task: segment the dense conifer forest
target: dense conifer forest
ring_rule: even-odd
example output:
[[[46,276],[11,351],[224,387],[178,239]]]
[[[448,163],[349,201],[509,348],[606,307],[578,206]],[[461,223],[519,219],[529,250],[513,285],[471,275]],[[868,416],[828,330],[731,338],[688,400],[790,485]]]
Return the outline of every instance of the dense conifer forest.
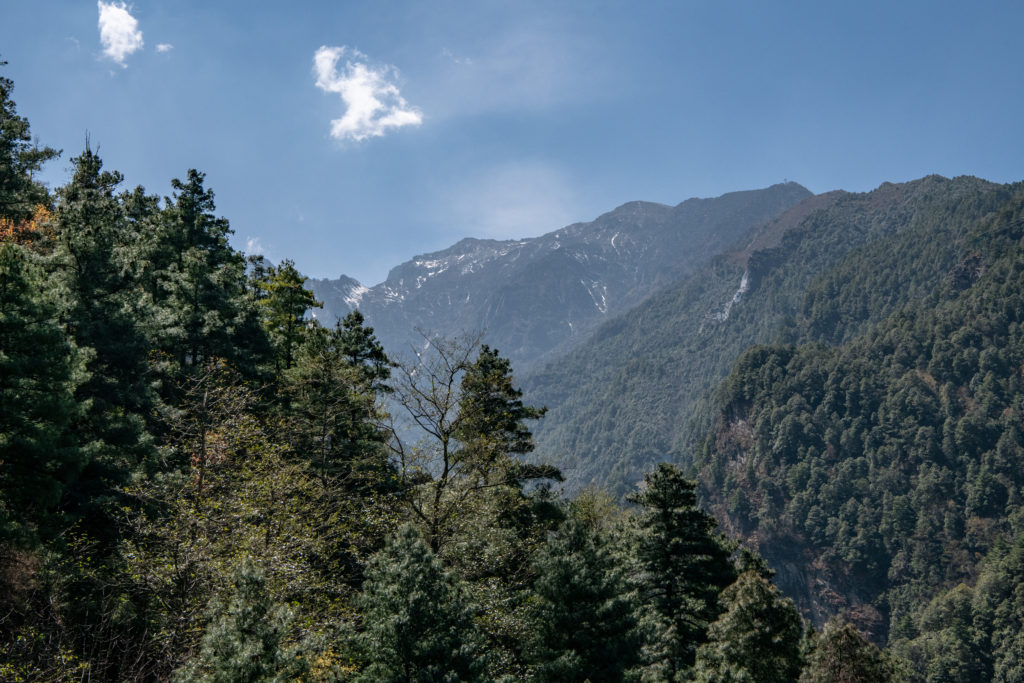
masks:
[[[34,141],[12,98],[13,82],[0,77],[0,679],[10,681],[1014,681],[1024,677],[1024,529],[1021,526],[1024,196],[1019,187],[957,186],[961,212],[943,224],[961,247],[959,259],[926,248],[905,257],[891,247],[875,253],[864,236],[882,224],[871,214],[825,261],[786,343],[752,347],[678,438],[680,458],[645,469],[640,485],[563,495],[561,471],[535,458],[532,430],[546,410],[524,401],[508,359],[475,337],[427,337],[420,356],[406,360],[383,348],[359,311],[322,326],[308,314],[320,306],[292,261],[275,264],[233,249],[213,193],[197,169],[169,182],[168,196],[129,186],[88,143],[71,159],[70,179],[51,192],[33,179],[59,153]],[[794,594],[769,565],[817,572],[836,598]],[[876,281],[853,283],[864,271],[839,254],[878,261]],[[943,287],[925,287],[922,272],[943,273]],[[928,215],[908,216],[907,225],[925,230]],[[907,254],[920,233],[901,232]],[[778,249],[798,249],[798,234]]]

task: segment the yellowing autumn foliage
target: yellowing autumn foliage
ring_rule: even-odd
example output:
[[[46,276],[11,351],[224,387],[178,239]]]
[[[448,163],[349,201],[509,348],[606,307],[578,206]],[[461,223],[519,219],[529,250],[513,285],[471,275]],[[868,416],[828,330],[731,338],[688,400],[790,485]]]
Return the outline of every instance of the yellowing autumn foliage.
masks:
[[[12,242],[20,244],[29,244],[41,235],[52,216],[51,212],[44,205],[37,205],[31,217],[24,220],[16,221],[12,219],[0,217],[0,242]]]

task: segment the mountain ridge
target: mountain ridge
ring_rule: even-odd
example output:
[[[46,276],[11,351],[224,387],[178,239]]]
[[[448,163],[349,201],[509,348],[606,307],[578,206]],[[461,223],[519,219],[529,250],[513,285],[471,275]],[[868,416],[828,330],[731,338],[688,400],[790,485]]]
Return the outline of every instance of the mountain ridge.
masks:
[[[805,292],[815,278],[833,268],[848,253],[901,230],[948,218],[954,210],[976,218],[985,203],[978,197],[997,194],[1001,186],[974,178],[930,176],[901,184],[887,183],[870,192],[821,195],[805,200],[815,205],[812,211],[792,209],[792,224],[782,233],[777,245],[753,251],[744,259],[741,252],[760,238],[756,233],[710,261],[696,273],[662,289],[641,304],[601,325],[586,342],[549,365],[523,374],[523,388],[529,401],[549,406],[548,414],[535,430],[537,457],[563,465],[570,487],[602,486],[624,494],[655,461],[680,458],[688,422],[701,407],[702,395],[725,377],[736,358],[748,347],[791,337],[805,301]],[[727,316],[720,315],[742,288],[746,279],[746,288]],[[890,310],[894,303],[878,302],[879,311]],[[848,327],[855,330],[858,321],[850,320]],[[922,294],[914,288],[907,296]]]
[[[500,348],[520,370],[559,354],[583,340],[601,321],[636,304],[666,284],[700,266],[751,228],[813,195],[798,183],[788,182],[757,190],[738,191],[707,199],[690,198],[674,206],[642,201],[630,201],[587,222],[578,222],[534,238],[511,240],[465,238],[442,250],[421,254],[391,269],[386,280],[369,288],[347,276],[309,281],[309,285],[326,307],[316,317],[330,322],[358,307],[388,349],[403,350],[421,343],[414,330],[443,331],[448,334],[486,330],[485,341]]]

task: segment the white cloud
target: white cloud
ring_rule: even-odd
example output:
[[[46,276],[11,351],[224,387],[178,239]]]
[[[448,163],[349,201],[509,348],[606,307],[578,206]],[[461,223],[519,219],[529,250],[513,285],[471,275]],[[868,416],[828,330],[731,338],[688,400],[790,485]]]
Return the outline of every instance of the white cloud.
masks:
[[[156,46],[156,51],[160,53],[164,53],[168,52],[172,50],[174,46],[168,43],[161,43]]]
[[[259,237],[248,237],[245,245],[244,252],[248,255],[260,255],[264,254],[264,248]]]
[[[420,110],[409,105],[401,95],[395,81],[397,77],[397,68],[389,65],[374,66],[369,63],[368,58],[357,50],[346,47],[332,47],[322,46],[316,52],[314,58],[314,73],[316,77],[316,86],[326,92],[339,94],[347,109],[342,117],[331,121],[331,136],[339,140],[349,139],[356,141],[384,135],[389,129],[422,124],[422,114]]]
[[[125,3],[105,2],[98,0],[100,38],[104,54],[124,67],[126,57],[143,47],[143,40],[142,33],[138,28],[138,22],[129,12]]]

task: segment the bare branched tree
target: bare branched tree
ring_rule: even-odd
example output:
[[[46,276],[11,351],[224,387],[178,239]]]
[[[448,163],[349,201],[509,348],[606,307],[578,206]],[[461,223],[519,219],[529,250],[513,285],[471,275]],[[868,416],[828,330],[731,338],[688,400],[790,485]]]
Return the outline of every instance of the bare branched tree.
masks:
[[[467,488],[456,490],[460,476],[468,466],[457,438],[461,417],[460,404],[461,380],[479,346],[480,335],[453,340],[448,340],[421,332],[426,343],[424,351],[416,353],[414,359],[400,362],[395,373],[394,398],[398,408],[392,427],[391,447],[398,465],[401,484],[409,493],[409,504],[413,513],[425,527],[427,537],[435,553],[440,547],[453,517],[473,491]]]
[[[527,465],[518,458],[533,449],[531,434],[524,421],[540,418],[545,410],[523,405],[520,391],[513,386],[510,363],[481,342],[481,335],[450,340],[424,335],[426,345],[413,361],[399,364],[394,391],[398,421],[393,424],[391,446],[411,511],[423,526],[426,538],[437,553],[489,490],[500,489],[521,493],[525,480],[560,479],[560,473],[553,467]]]

